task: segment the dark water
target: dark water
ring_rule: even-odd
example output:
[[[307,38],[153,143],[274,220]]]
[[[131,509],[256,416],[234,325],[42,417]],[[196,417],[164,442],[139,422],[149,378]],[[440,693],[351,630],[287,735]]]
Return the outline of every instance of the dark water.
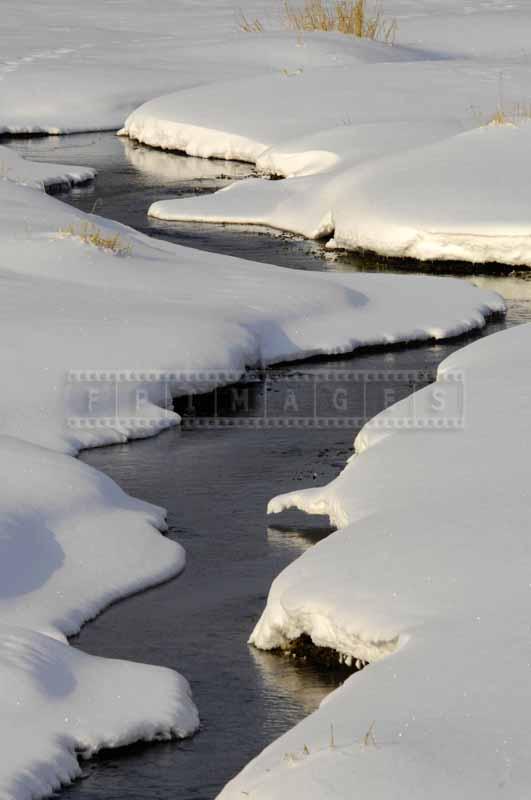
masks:
[[[182,577],[115,605],[84,629],[72,642],[89,653],[164,665],[180,671],[190,680],[202,720],[201,732],[189,741],[148,746],[107,753],[84,766],[86,778],[62,792],[70,800],[117,799],[212,800],[226,782],[269,743],[311,712],[328,692],[337,686],[341,676],[250,648],[246,641],[264,606],[271,580],[293,559],[331,531],[323,520],[290,512],[268,520],[265,514],[266,501],[279,492],[328,482],[340,472],[350,453],[357,426],[310,427],[304,420],[311,417],[314,399],[312,378],[325,369],[333,373],[356,370],[431,370],[467,340],[457,341],[408,347],[385,352],[368,352],[338,361],[312,363],[278,371],[268,385],[255,385],[248,409],[232,413],[235,419],[249,418],[247,427],[174,429],[154,439],[85,452],[83,459],[112,477],[129,493],[168,508],[169,534],[185,546],[189,563]],[[90,212],[96,203],[98,213],[180,243],[300,269],[360,269],[364,263],[359,257],[344,261],[331,260],[322,246],[288,237],[213,226],[174,225],[148,220],[145,212],[151,201],[201,191],[211,191],[250,172],[249,166],[189,159],[133,146],[108,133],[17,142],[17,150],[43,160],[95,166],[100,172],[96,185],[64,197],[66,201]],[[529,283],[519,278],[475,279],[504,292],[511,302],[508,322],[492,323],[482,335],[531,318]],[[253,415],[265,390],[280,404],[288,391],[295,391],[297,406],[295,425],[263,430],[253,423]],[[364,407],[360,395],[349,395],[349,417],[373,416],[385,406],[385,389],[394,389],[397,398],[414,390],[416,386],[398,379],[370,391]],[[336,383],[332,380],[321,385],[327,411]],[[197,410],[208,414],[208,397]],[[230,389],[223,402],[230,404]]]

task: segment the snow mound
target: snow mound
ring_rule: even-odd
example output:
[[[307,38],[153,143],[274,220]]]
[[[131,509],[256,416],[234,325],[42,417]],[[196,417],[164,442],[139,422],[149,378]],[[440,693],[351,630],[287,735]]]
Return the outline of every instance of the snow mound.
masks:
[[[0,178],[20,184],[45,189],[49,191],[68,190],[74,186],[92,181],[96,176],[96,171],[89,167],[81,167],[60,165],[45,163],[41,164],[21,158],[15,151],[7,147],[0,146]]]
[[[244,180],[214,194],[201,197],[156,202],[148,209],[151,217],[170,220],[264,225],[315,239],[331,236],[330,249],[366,250],[388,257],[504,264],[531,267],[531,226],[528,213],[531,194],[526,174],[522,167],[528,160],[531,149],[531,123],[517,125],[482,127],[445,138],[442,131],[429,126],[384,125],[349,128],[351,153],[341,161],[337,152],[312,150],[300,154],[268,150],[258,161],[278,171],[290,172],[297,176],[288,181]],[[395,136],[392,154],[384,144],[378,154],[378,136],[389,142],[394,132],[405,135],[403,143]],[[354,142],[371,138],[370,149],[355,152]],[[323,172],[314,174],[317,164],[325,168]]]
[[[2,763],[0,767],[0,796],[22,800],[50,795],[62,785],[81,775],[78,757],[88,758],[102,748],[119,747],[141,740],[149,741],[188,736],[197,729],[198,719],[187,682],[171,670],[121,661],[92,657],[41,634],[2,624],[0,628],[0,672],[2,679],[0,702]]]
[[[8,798],[43,797],[80,774],[77,753],[87,757],[103,747],[117,747],[136,741],[191,735],[199,724],[187,682],[173,671],[85,656],[67,645],[64,637],[77,632],[81,625],[113,601],[178,574],[184,566],[184,550],[158,532],[166,527],[164,510],[127,496],[112,480],[70,457],[4,436],[0,438],[0,462],[3,479],[0,494],[0,716],[0,796]]]
[[[58,638],[77,633],[82,624],[116,599],[176,575],[184,568],[185,559],[182,547],[159,534],[166,526],[164,510],[128,496],[110,479],[88,466],[69,457],[4,436],[0,438],[0,461],[2,465],[3,483],[0,493],[0,618],[4,624],[34,629]],[[67,486],[67,491],[59,494],[57,486]]]
[[[169,220],[265,225],[314,238],[333,237],[330,247],[372,251],[385,256],[531,266],[530,229],[528,217],[530,190],[522,164],[528,162],[531,125],[524,118],[502,126],[482,125],[498,106],[493,99],[499,86],[499,69],[491,64],[466,61],[398,61],[394,63],[359,64],[354,85],[352,68],[340,66],[288,77],[279,74],[193,89],[153,100],[130,115],[122,132],[149,145],[181,150],[196,156],[238,159],[255,163],[263,173],[291,178],[285,182],[250,179],[208,196],[155,202],[148,211],[152,217]],[[531,72],[525,64],[512,67],[507,109],[526,93]],[[245,105],[231,105],[231,98],[241,90],[247,99]],[[263,115],[263,98],[267,98],[268,115]],[[312,101],[318,92],[319,105]]]

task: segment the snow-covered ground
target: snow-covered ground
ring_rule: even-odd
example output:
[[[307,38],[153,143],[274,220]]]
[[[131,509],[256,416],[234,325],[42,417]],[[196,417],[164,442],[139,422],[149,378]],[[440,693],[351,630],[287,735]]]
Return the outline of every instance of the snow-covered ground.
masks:
[[[0,279],[2,303],[0,438],[0,797],[39,798],[78,773],[76,754],[133,741],[193,733],[199,721],[185,680],[171,671],[92,658],[71,650],[64,638],[114,599],[179,573],[185,563],[182,548],[163,537],[164,511],[128,497],[112,482],[72,458],[80,449],[152,434],[180,420],[167,406],[170,398],[199,381],[202,388],[236,378],[246,367],[381,344],[450,336],[483,326],[487,315],[504,309],[499,296],[454,280],[383,275],[299,273],[178,248],[99,218],[80,214],[43,193],[43,186],[84,182],[94,176],[87,168],[32,165],[0,149]],[[501,104],[524,103],[531,73],[526,29],[531,19],[526,2],[471,1],[389,0],[385,11],[399,20],[398,46],[284,31],[270,3],[246,2],[245,14],[264,18],[269,32],[255,35],[240,32],[232,2],[203,0],[75,4],[60,0],[26,3],[5,0],[0,69],[0,133],[120,128],[152,144],[251,160],[266,171],[292,176],[286,181],[249,180],[209,198],[155,206],[158,216],[261,222],[313,236],[334,235],[336,246],[371,247],[386,253],[529,263],[528,124],[498,128],[478,126]],[[467,348],[445,367],[465,367],[472,406],[464,433],[363,434],[365,450],[330,488],[282,501],[331,512],[347,528],[306,554],[276,583],[253,641],[265,647],[303,630],[349,654],[391,655],[350,681],[314,715],[245,771],[227,793],[256,792],[256,796],[350,797],[359,784],[368,796],[387,796],[390,781],[405,795],[504,791],[525,796],[527,654],[525,509],[526,371],[527,328]],[[357,744],[374,719],[378,747]],[[170,97],[133,109],[169,91]],[[331,722],[337,746],[328,748]],[[493,464],[491,436],[499,449]]]
[[[303,554],[278,577],[272,586],[266,609],[250,640],[266,650],[306,632],[317,643],[374,663],[351,678],[315,712],[251,763],[222,793],[223,800],[249,795],[256,799],[273,797],[368,798],[526,797],[531,781],[528,753],[531,745],[527,714],[531,699],[529,613],[531,558],[528,535],[530,499],[526,464],[530,432],[528,352],[531,340],[531,325],[524,325],[473,344],[455,353],[440,366],[438,382],[383,413],[375,422],[407,417],[414,402],[418,413],[446,394],[454,376],[464,374],[466,400],[465,427],[461,430],[393,430],[371,422],[358,436],[355,454],[341,475],[329,485],[272,499],[271,513],[290,506],[329,515],[342,529]]]

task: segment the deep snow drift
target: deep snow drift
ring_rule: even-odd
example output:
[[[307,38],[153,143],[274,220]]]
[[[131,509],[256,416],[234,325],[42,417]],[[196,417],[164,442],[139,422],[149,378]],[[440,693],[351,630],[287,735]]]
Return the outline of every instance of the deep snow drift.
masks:
[[[530,576],[528,459],[531,325],[525,325],[472,344],[455,353],[440,366],[438,382],[382,413],[358,435],[355,454],[341,475],[331,484],[275,498],[269,506],[272,513],[290,506],[329,515],[342,529],[303,554],[274,581],[264,613],[250,639],[256,646],[268,649],[306,632],[318,644],[373,662],[326,699],[321,708],[261,754],[222,793],[223,800],[248,794],[254,798],[352,798],[427,797],[526,797],[531,780],[529,753],[531,738],[526,714],[531,701],[529,615]],[[465,422],[463,430],[393,430],[381,423],[402,420],[414,403],[419,414],[432,407],[438,396],[443,399],[461,373],[465,383]]]

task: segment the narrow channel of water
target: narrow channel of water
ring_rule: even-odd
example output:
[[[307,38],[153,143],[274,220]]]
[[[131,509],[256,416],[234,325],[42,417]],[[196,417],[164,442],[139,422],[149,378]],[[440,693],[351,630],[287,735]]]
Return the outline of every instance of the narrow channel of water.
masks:
[[[133,798],[171,800],[212,800],[226,782],[262,749],[318,706],[323,697],[338,684],[341,676],[247,647],[247,637],[262,610],[272,579],[305,549],[330,532],[322,520],[287,512],[279,521],[265,518],[265,506],[270,496],[299,487],[328,482],[339,473],[350,453],[357,428],[299,426],[263,429],[252,426],[169,431],[155,439],[85,452],[82,459],[113,477],[128,493],[167,507],[171,535],[185,546],[188,558],[187,570],[178,579],[114,605],[82,631],[72,643],[93,654],[164,665],[179,670],[190,680],[202,719],[202,731],[192,740],[107,753],[85,766],[86,779],[63,791],[63,796],[76,800]],[[249,174],[249,166],[190,159],[137,147],[106,133],[13,143],[19,151],[37,159],[95,166],[100,174],[94,186],[63,197],[68,202],[90,212],[96,202],[98,213],[179,243],[299,269],[361,269],[361,258],[330,260],[321,245],[288,237],[213,226],[175,226],[148,220],[145,212],[152,200],[216,189],[226,182]],[[280,371],[268,388],[281,402],[283,392],[295,388],[299,416],[311,415],[313,394],[300,377],[314,378],[318,371],[435,369],[440,361],[465,342],[461,341],[406,347],[386,352],[367,352],[337,361],[311,363]],[[531,318],[531,284],[520,278],[503,277],[492,283],[510,299],[509,320],[490,324],[484,334]],[[350,416],[373,416],[383,407],[386,395],[379,390],[371,393],[366,408],[353,396]],[[386,384],[398,397],[416,388],[396,381]],[[253,402],[234,418],[252,417]],[[334,387],[324,382],[322,390],[328,396]],[[491,284],[490,277],[477,280]]]

